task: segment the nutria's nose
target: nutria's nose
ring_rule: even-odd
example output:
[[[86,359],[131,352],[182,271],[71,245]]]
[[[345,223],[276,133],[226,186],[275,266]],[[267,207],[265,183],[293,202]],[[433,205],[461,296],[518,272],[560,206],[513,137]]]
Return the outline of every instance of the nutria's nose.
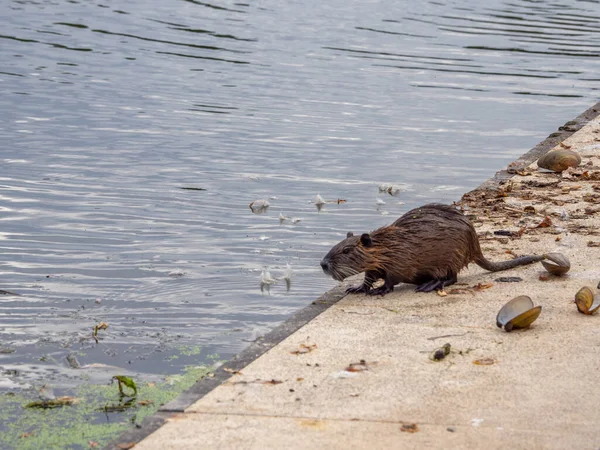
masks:
[[[327,261],[326,260],[322,260],[320,263],[321,266],[324,271],[327,271],[329,267],[329,265]]]

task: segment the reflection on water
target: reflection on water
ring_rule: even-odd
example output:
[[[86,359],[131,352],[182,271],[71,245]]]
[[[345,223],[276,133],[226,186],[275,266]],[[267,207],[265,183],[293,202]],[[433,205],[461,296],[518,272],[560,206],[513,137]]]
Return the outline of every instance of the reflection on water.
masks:
[[[598,99],[600,42],[598,2],[499,1],[397,2],[274,2],[126,1],[8,0],[0,5],[4,25],[1,35],[0,160],[0,288],[20,296],[0,294],[0,362],[5,374],[0,388],[41,379],[68,386],[81,378],[81,372],[68,367],[64,356],[73,352],[82,364],[103,363],[135,373],[164,374],[219,356],[227,358],[336,283],[320,273],[318,261],[349,229],[359,233],[388,223],[411,207],[429,201],[453,201]],[[376,187],[384,182],[403,186],[398,197],[383,196]],[[266,266],[277,282],[261,294],[259,276]],[[247,205],[260,198],[271,202],[266,214],[254,215]],[[94,326],[101,321],[110,324],[98,345],[90,338]],[[291,292],[282,280],[288,262],[293,268]],[[319,213],[312,203],[317,193],[329,201]],[[200,353],[181,350],[199,344]]]

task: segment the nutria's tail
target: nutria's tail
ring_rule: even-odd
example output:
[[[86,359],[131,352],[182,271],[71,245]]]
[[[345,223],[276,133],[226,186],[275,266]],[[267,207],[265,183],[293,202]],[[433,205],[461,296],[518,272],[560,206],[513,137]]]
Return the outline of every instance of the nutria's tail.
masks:
[[[514,259],[505,261],[497,262],[493,262],[488,260],[482,255],[473,261],[481,267],[489,271],[495,272],[509,269],[523,265],[525,265],[544,260],[546,256],[535,255],[518,257]]]

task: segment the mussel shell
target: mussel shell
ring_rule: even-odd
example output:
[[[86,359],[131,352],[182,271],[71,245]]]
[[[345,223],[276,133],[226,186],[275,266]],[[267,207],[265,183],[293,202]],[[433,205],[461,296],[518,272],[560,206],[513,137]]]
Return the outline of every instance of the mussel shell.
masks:
[[[500,310],[497,315],[496,322],[497,326],[501,328],[515,318],[524,313],[530,310],[534,307],[532,299],[528,296],[523,295],[514,298],[505,304]]]
[[[570,269],[570,263],[566,256],[560,253],[549,253],[544,255],[546,259],[541,261],[541,263],[548,272],[554,275],[560,276],[566,274]]]
[[[504,327],[505,331],[509,332],[514,329],[523,328],[527,328],[537,319],[541,312],[543,306],[537,306],[519,315],[508,322]]]
[[[591,288],[585,286],[579,290],[575,296],[575,302],[577,306],[578,311],[584,314],[588,315],[592,315],[597,311],[600,306],[600,296],[594,294]]]
[[[554,150],[547,153],[537,160],[537,165],[539,167],[556,172],[561,172],[570,167],[577,167],[581,162],[581,158],[578,153],[567,149],[561,149],[557,150]]]

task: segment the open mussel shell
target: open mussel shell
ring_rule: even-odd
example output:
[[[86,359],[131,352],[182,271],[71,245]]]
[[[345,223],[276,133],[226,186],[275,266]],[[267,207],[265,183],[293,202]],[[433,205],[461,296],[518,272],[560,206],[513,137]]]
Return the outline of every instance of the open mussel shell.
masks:
[[[556,172],[561,172],[570,167],[577,167],[581,162],[581,158],[578,153],[567,149],[560,149],[558,150],[550,151],[537,160],[537,165],[539,167]]]
[[[588,315],[592,315],[597,311],[600,306],[600,295],[595,295],[590,287],[585,286],[579,290],[575,296],[575,302],[577,306],[578,311],[584,314]]]
[[[569,271],[570,267],[570,263],[566,256],[560,253],[549,253],[544,255],[546,259],[541,261],[541,263],[548,272],[554,275],[560,276],[565,274]]]
[[[498,313],[496,320],[496,325],[508,332],[518,328],[528,328],[537,318],[541,314],[542,306],[533,307],[533,302],[529,296],[522,295],[514,298],[504,305]]]

